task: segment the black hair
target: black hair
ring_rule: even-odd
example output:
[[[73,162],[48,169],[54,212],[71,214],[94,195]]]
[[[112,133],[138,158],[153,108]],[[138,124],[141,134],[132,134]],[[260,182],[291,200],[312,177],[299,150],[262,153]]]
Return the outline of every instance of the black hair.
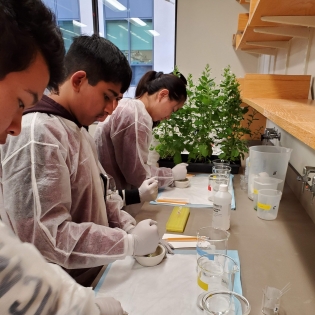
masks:
[[[48,85],[48,89],[58,90],[58,86],[62,81],[64,77],[64,69],[63,65],[65,53],[64,45],[61,31],[56,25],[55,15],[45,6],[41,0],[0,0],[0,59],[1,63],[0,70],[0,80],[4,79],[7,74],[25,70],[34,60],[38,52],[42,54],[47,64],[49,70],[50,78]]]
[[[132,70],[124,54],[113,43],[106,39],[95,34],[91,36],[83,35],[75,37],[65,57],[66,77],[67,78],[76,72],[82,70],[86,72],[88,81],[90,85],[94,86],[101,81],[117,83],[122,83],[121,93],[124,93],[129,87],[132,76]]]
[[[167,89],[169,92],[169,96],[170,100],[182,101],[186,101],[187,97],[187,93],[186,86],[187,82],[185,77],[181,73],[180,77],[171,73],[172,74],[164,74],[163,72],[149,71],[140,79],[136,89],[135,97],[139,98],[145,94],[151,95],[158,91],[162,89]]]

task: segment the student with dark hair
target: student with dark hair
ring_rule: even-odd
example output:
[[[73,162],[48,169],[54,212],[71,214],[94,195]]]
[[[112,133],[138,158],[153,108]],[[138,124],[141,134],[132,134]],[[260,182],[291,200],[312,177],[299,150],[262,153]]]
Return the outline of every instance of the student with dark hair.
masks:
[[[135,99],[122,99],[112,116],[107,119],[103,122],[98,124],[94,138],[97,148],[99,159],[105,170],[113,176],[119,189],[127,189],[133,187],[139,187],[143,180],[153,176],[157,178],[159,187],[163,187],[171,185],[174,180],[185,179],[187,172],[186,168],[187,164],[182,163],[176,166],[172,169],[168,168],[160,168],[148,165],[147,162],[152,136],[152,128],[153,122],[171,118],[171,114],[181,108],[186,100],[187,96],[186,85],[186,80],[183,76],[181,78],[173,74],[165,74],[161,72],[149,71],[141,78],[136,89]]]
[[[93,139],[83,126],[88,126],[97,120],[102,121],[112,113],[118,101],[131,82],[131,69],[122,52],[109,41],[97,35],[76,37],[65,58],[66,78],[59,88],[59,94],[44,96],[38,104],[25,112],[22,121],[22,134],[17,138],[9,137],[8,143],[0,149],[3,175],[2,186],[4,197],[4,213],[14,232],[24,241],[33,243],[48,261],[61,265],[76,281],[85,286],[90,286],[103,265],[118,259],[123,259],[128,255],[144,255],[154,252],[159,242],[158,230],[155,221],[145,220],[138,223],[127,213],[121,209],[122,205],[122,198],[114,192],[107,194],[103,180],[106,174],[99,163]],[[156,181],[151,179],[144,183],[145,192]]]
[[[21,130],[21,119],[23,110],[31,108],[42,95],[44,90],[48,86],[56,89],[63,76],[63,69],[64,49],[62,36],[55,23],[54,15],[43,4],[40,0],[16,1],[0,0],[0,140],[1,144],[5,143],[7,135],[17,136]],[[35,247],[27,243],[22,243],[0,220],[0,306],[1,314],[50,315],[68,315],[72,314],[83,315],[87,314],[96,315],[123,315],[123,310],[119,302],[109,297],[95,298],[94,293],[90,288],[84,288],[78,284],[59,266],[47,263]],[[3,204],[0,204],[1,217],[6,221],[7,216],[3,209]],[[16,187],[12,194],[20,194],[22,188]],[[0,167],[0,182],[5,178]],[[0,200],[2,203],[2,192],[0,188]],[[53,54],[49,49],[55,50]]]
[[[64,78],[63,65],[65,51],[63,41],[59,40],[62,36],[61,31],[56,26],[55,18],[51,11],[44,6],[40,1],[27,0],[23,1],[11,0],[13,1],[0,0],[0,33],[1,37],[0,56],[1,63],[0,72],[0,81],[9,73],[23,71],[37,58],[39,51],[41,56],[45,61],[50,75],[48,84],[47,85],[48,89],[58,89],[58,83]]]

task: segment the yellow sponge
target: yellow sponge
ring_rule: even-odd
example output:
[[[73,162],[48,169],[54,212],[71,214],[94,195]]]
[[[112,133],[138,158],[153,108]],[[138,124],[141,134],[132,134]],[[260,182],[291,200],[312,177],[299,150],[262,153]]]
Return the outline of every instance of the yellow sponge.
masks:
[[[179,206],[175,206],[173,209],[171,214],[166,224],[166,230],[172,232],[183,232],[185,228],[190,212],[189,208],[187,207]]]

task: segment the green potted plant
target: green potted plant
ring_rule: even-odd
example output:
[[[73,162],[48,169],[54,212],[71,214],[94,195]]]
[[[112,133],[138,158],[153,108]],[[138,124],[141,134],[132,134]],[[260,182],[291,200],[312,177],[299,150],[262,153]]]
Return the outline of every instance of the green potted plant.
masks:
[[[247,112],[248,108],[240,107],[242,102],[240,97],[239,86],[235,76],[227,66],[223,73],[223,79],[220,85],[216,85],[211,75],[209,65],[206,66],[196,85],[194,83],[191,75],[188,76],[187,83],[187,88],[188,98],[183,108],[173,114],[169,120],[162,121],[154,130],[154,135],[159,144],[154,149],[160,154],[160,166],[172,167],[173,165],[184,161],[189,163],[188,171],[193,172],[212,172],[212,166],[211,161],[218,158],[229,160],[237,166],[232,165],[232,172],[237,174],[240,163],[240,158],[244,157],[244,153],[248,151],[246,140],[241,138],[246,134],[250,134],[249,128],[240,126],[240,122],[244,119],[243,115]],[[220,147],[221,151],[219,156],[212,155],[214,146]],[[182,154],[185,150],[188,154]]]
[[[218,96],[218,112],[220,119],[216,127],[217,132],[216,136],[219,142],[220,148],[222,152],[219,156],[220,159],[228,160],[231,162],[239,161],[242,157],[244,160],[244,153],[248,151],[247,141],[243,136],[251,134],[249,127],[252,121],[248,120],[248,128],[241,125],[242,120],[244,120],[244,116],[248,111],[248,106],[242,107],[242,101],[240,96],[239,85],[235,75],[231,71],[230,66],[229,66],[223,70],[223,79],[220,84],[220,92]]]

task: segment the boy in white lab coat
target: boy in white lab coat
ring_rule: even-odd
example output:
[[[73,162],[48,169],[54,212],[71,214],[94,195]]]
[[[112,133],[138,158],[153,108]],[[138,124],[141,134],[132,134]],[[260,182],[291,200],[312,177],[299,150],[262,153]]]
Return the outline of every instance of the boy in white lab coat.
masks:
[[[1,145],[5,143],[7,134],[17,136],[21,129],[21,118],[23,110],[32,107],[36,99],[41,97],[46,86],[56,89],[63,76],[63,70],[64,47],[61,32],[56,26],[54,15],[48,10],[40,0],[17,1],[19,0],[0,0],[0,141]],[[86,314],[97,315],[123,315],[123,310],[119,302],[111,298],[95,298],[92,290],[79,285],[65,272],[58,266],[47,263],[33,245],[22,242],[0,221],[0,309],[2,315],[13,314],[31,315],[36,314],[46,315],[50,314],[67,315],[73,314],[82,315]]]
[[[98,161],[94,141],[83,126],[88,126],[96,120],[102,121],[112,112],[121,96],[129,86],[131,79],[131,69],[125,57],[117,47],[107,40],[96,35],[76,37],[65,58],[66,75],[64,81],[59,87],[59,93],[44,96],[34,108],[26,111],[22,121],[22,132],[18,138],[9,137],[6,145],[1,148],[3,206],[1,216],[22,240],[33,243],[49,262],[59,264],[82,285],[89,286],[103,265],[130,255],[144,255],[154,252],[159,242],[159,237],[156,222],[147,219],[137,224],[131,216],[122,210],[122,198],[114,193],[106,197],[106,188],[103,184],[102,178],[105,173]],[[155,179],[147,181],[143,190],[145,196],[152,185],[156,187]],[[141,186],[139,192],[141,200]]]

